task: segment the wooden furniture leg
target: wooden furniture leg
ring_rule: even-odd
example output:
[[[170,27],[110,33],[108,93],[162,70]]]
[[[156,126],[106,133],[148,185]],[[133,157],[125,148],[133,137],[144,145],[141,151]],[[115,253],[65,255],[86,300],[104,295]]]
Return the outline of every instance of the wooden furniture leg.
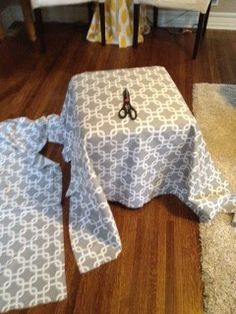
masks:
[[[91,2],[90,1],[87,5],[88,13],[89,25],[91,23],[93,15],[93,3]]]
[[[199,19],[197,31],[196,36],[194,47],[192,58],[192,59],[196,59],[197,54],[198,52],[202,37],[203,32],[203,28],[205,16],[205,14],[200,13],[199,15]]]
[[[136,48],[137,48],[138,44],[138,35],[139,23],[139,19],[140,5],[138,4],[134,4],[134,9],[133,26],[133,47]]]
[[[211,1],[208,7],[208,10],[207,10],[204,22],[203,33],[202,35],[204,38],[206,30],[209,16],[210,11],[211,7],[212,1]]]
[[[100,20],[101,34],[101,42],[102,46],[105,46],[106,42],[105,31],[105,7],[104,3],[99,3]]]
[[[153,9],[153,27],[156,28],[157,27],[158,13],[158,8],[154,6]]]
[[[0,40],[4,39],[5,37],[5,31],[1,21],[0,19]]]
[[[20,0],[23,14],[24,18],[26,31],[30,40],[34,42],[36,41],[36,33],[33,19],[32,15],[32,11],[30,3],[30,0]]]
[[[35,22],[36,26],[37,38],[38,36],[40,51],[43,53],[47,52],[46,51],[46,47],[44,39],[44,29],[43,24],[42,13],[41,8],[38,8],[34,9]]]

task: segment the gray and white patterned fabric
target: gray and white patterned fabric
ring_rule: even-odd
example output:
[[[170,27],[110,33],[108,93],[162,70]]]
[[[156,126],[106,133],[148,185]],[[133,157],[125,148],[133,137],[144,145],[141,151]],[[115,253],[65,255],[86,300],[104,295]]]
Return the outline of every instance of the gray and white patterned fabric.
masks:
[[[67,195],[70,199],[69,224],[69,231],[72,247],[80,272],[83,273],[98,267],[103,264],[116,258],[121,250],[121,242],[114,218],[111,211],[106,198],[102,189],[96,178],[94,171],[86,152],[84,145],[80,145],[80,130],[76,121],[73,116],[67,117],[73,130],[66,129],[69,132],[65,132],[64,118],[52,114],[48,119],[48,138],[49,142],[54,142],[66,145],[68,138],[75,138],[75,144],[72,154],[75,158],[71,164],[71,177],[76,178],[73,182],[77,185],[72,194],[68,191]],[[72,107],[74,106],[68,92],[65,103],[71,103]],[[71,161],[67,154],[63,154],[66,161]],[[79,157],[81,162],[77,164],[77,156]],[[77,178],[81,184],[78,188]]]
[[[63,155],[65,160],[71,162],[71,181],[67,194],[70,198],[69,229],[72,247],[80,272],[86,272],[116,258],[122,249],[119,234],[108,201],[117,201],[131,208],[138,208],[156,196],[166,194],[174,194],[187,204],[199,217],[202,221],[212,219],[220,209],[235,213],[236,203],[236,196],[231,194],[227,183],[214,165],[195,120],[166,70],[161,67],[149,67],[84,73],[73,77],[69,85],[61,116],[53,115],[33,121],[26,118],[21,118],[0,122],[0,311],[4,312],[14,308],[22,308],[64,299],[66,296],[61,198],[61,173],[59,165],[38,153],[48,141],[64,144]],[[138,118],[133,121],[127,117],[121,120],[117,115],[123,103],[123,91],[126,87],[129,90],[132,104],[138,112]]]
[[[116,258],[121,250],[121,242],[114,218],[101,185],[93,168],[93,162],[87,153],[86,141],[81,134],[82,130],[76,113],[79,108],[76,105],[76,96],[73,92],[70,85],[65,102],[64,112],[61,116],[61,130],[63,130],[64,144],[63,156],[66,161],[71,161],[71,180],[69,189],[67,193],[70,199],[69,230],[72,248],[80,271],[82,274]]]
[[[62,174],[59,165],[38,153],[47,141],[48,133],[53,139],[53,132],[49,133],[49,126],[54,129],[55,122],[59,121],[59,116],[50,116],[51,125],[48,123],[48,119],[43,117],[35,121],[24,118],[9,120],[0,123],[0,312],[34,306],[38,304],[66,299],[66,291],[64,263],[64,250],[62,216],[61,199]]]
[[[65,160],[71,161],[71,180],[68,192],[70,199],[70,232],[72,245],[80,270],[84,272],[114,258],[119,254],[121,247],[119,236],[107,200],[119,202],[131,208],[138,208],[156,196],[166,194],[174,194],[187,204],[199,217],[202,222],[212,218],[222,209],[235,212],[236,204],[236,196],[231,194],[227,183],[214,165],[195,120],[167,71],[162,67],[147,67],[93,72],[86,72],[73,77],[70,83],[61,116],[62,127],[64,134],[64,148],[63,153]],[[128,116],[122,120],[117,115],[123,104],[123,91],[126,87],[130,91],[131,105],[136,108],[138,115],[137,120],[131,121]]]

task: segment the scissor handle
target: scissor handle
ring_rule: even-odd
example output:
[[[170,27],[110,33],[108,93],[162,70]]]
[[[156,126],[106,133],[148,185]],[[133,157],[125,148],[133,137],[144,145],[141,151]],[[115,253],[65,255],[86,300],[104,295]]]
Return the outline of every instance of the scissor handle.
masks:
[[[125,106],[124,106],[119,110],[118,115],[120,119],[124,119],[127,115],[127,112]]]
[[[137,111],[134,109],[135,108],[130,105],[129,106],[129,116],[131,120],[135,120],[137,117]]]

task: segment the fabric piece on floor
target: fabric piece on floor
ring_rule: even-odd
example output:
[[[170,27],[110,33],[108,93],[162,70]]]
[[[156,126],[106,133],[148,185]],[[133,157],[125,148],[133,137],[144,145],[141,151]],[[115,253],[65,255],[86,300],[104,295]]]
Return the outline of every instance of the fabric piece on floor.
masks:
[[[38,153],[47,142],[48,132],[48,118],[43,117],[35,121],[24,118],[8,120],[0,123],[0,311],[4,312],[13,309],[19,309],[36,305],[65,299],[67,294],[66,289],[65,276],[63,230],[61,201],[62,177],[59,165]],[[54,114],[51,118],[51,131],[58,118]]]

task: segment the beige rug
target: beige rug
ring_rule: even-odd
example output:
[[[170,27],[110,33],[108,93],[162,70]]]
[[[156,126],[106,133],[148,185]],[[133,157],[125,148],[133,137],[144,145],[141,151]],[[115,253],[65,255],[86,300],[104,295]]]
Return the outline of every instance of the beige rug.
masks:
[[[236,314],[236,228],[231,227],[232,214],[224,214],[220,213],[212,222],[205,224],[200,224],[200,233],[202,248],[202,276],[204,287],[204,303],[205,313],[210,314]],[[230,184],[233,192],[236,193],[236,85],[229,85],[201,83],[194,85],[193,96],[193,109],[194,113],[209,149],[216,164]]]

